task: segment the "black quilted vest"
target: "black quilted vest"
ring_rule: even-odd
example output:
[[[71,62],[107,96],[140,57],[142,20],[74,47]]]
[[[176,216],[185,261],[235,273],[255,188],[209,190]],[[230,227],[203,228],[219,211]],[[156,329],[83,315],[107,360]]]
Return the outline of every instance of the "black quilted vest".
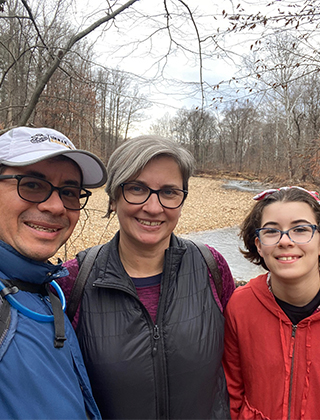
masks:
[[[221,362],[223,350],[224,326],[224,319],[213,297],[209,281],[206,263],[195,246],[172,235],[170,247],[166,251],[156,325],[138,298],[132,281],[123,268],[117,249],[119,234],[101,249],[85,288],[83,296],[77,333],[96,401],[104,419],[226,419],[230,418],[225,379]],[[83,260],[85,251],[79,254],[79,261]]]

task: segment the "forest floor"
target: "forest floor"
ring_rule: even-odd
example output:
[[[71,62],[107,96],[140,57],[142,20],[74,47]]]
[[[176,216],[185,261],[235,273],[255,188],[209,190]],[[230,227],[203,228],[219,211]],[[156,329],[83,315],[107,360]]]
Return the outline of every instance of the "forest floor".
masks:
[[[228,227],[239,226],[254,204],[253,197],[255,193],[223,188],[227,178],[232,179],[258,181],[252,177],[239,174],[223,174],[219,176],[214,174],[206,175],[202,174],[189,179],[189,193],[182,209],[182,214],[175,230],[176,235]],[[100,243],[104,243],[110,240],[119,228],[116,216],[110,219],[104,217],[108,207],[108,197],[103,188],[92,190],[92,195],[85,209],[81,211],[80,219],[73,234],[67,243],[55,255],[64,261],[74,257],[79,251]],[[271,185],[291,185],[285,182],[274,179]],[[314,186],[298,184],[309,189],[318,189]],[[271,180],[260,180],[263,184],[268,184]]]
[[[255,194],[234,190],[226,189],[221,186],[225,183],[225,179],[214,179],[210,176],[197,176],[191,178],[189,182],[189,193],[182,209],[182,214],[175,230],[176,235],[241,225],[240,224],[254,203],[252,198]],[[55,255],[63,260],[72,258],[81,250],[100,243],[104,243],[111,239],[119,227],[116,216],[110,219],[103,217],[106,213],[108,205],[108,197],[103,188],[99,188],[94,190],[85,209],[81,211],[80,219],[76,228],[73,234],[65,246]]]

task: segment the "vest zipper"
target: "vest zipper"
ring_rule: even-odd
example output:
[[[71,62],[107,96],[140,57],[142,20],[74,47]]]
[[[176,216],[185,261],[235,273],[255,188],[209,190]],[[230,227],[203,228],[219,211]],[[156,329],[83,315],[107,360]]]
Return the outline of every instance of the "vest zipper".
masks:
[[[291,364],[290,378],[289,393],[288,412],[288,420],[290,420],[291,416],[291,408],[292,392],[293,374],[294,368],[294,364],[295,344],[295,338],[297,327],[297,325],[292,325],[291,343],[290,354],[291,359],[292,357]]]
[[[166,268],[172,266],[172,254],[166,252],[167,261],[163,273],[161,284],[161,291],[159,299],[155,326],[154,324],[153,335],[154,345],[153,352],[155,368],[155,379],[157,398],[157,419],[169,419],[169,407],[168,384],[168,379],[164,346],[164,338],[162,332],[162,323],[164,315],[170,280],[170,271]]]
[[[153,329],[153,333],[154,345],[152,352],[153,357],[155,357],[157,355],[158,347],[158,341],[160,338],[160,331],[158,325],[154,325]]]

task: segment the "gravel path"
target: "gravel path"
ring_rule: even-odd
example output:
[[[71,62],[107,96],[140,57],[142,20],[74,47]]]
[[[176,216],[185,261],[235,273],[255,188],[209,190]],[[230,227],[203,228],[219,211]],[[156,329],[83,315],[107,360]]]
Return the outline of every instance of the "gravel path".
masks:
[[[253,202],[252,198],[254,194],[235,190],[227,190],[221,187],[225,181],[213,179],[206,177],[194,177],[190,179],[188,197],[183,207],[181,217],[175,231],[177,235],[226,227],[230,227],[239,225],[252,206]],[[85,210],[81,212],[80,220],[72,236],[64,247],[62,247],[56,256],[64,260],[72,258],[81,250],[99,243],[103,243],[111,239],[119,227],[116,216],[110,220],[103,218],[106,212],[108,203],[107,196],[103,188],[92,190],[93,193]]]

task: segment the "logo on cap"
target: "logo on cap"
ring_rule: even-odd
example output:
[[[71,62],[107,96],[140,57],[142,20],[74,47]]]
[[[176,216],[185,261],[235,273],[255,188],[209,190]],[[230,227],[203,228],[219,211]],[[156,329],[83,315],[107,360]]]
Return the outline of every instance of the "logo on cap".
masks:
[[[42,134],[38,133],[40,134],[37,134],[32,136],[31,135],[30,142],[34,144],[43,142],[48,141],[52,143],[56,143],[63,146],[68,148],[69,149],[75,149],[67,140],[63,139],[57,137],[52,135]]]

